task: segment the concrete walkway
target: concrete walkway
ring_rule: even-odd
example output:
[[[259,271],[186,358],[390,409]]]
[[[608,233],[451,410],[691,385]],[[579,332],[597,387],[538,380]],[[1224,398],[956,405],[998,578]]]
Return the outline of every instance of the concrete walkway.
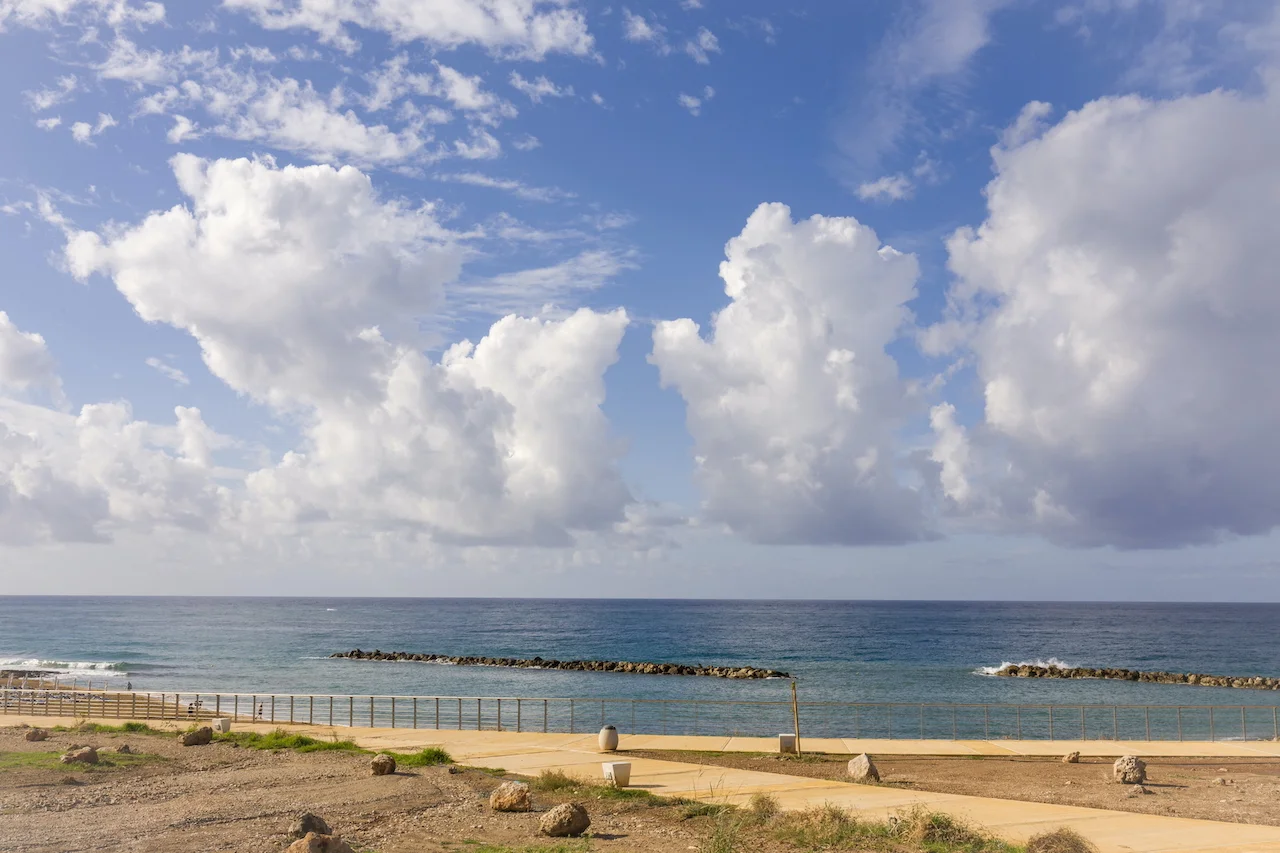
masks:
[[[883,818],[902,809],[921,807],[962,817],[1012,842],[1023,842],[1035,833],[1065,825],[1077,830],[1107,853],[1280,853],[1280,827],[1256,826],[870,786],[663,760],[633,759],[631,787],[662,795],[738,804],[761,792],[773,795],[784,809],[795,810],[828,804],[845,807],[867,818]],[[597,752],[594,735],[358,728],[285,725],[289,729],[320,737],[351,738],[365,748],[412,752],[427,746],[443,746],[458,762],[533,776],[545,770],[557,770],[586,779],[602,779],[601,761],[626,760],[625,749],[776,751],[776,742],[769,739],[644,736],[622,737],[621,754],[609,756]],[[814,739],[803,744],[807,750],[846,753],[941,755],[1057,755],[1076,749],[1088,755],[1112,756],[1120,753],[1231,758],[1280,756],[1280,743],[1209,743],[1039,742],[863,741]],[[0,717],[0,724],[69,725],[76,721],[34,717]],[[278,725],[240,723],[237,730],[270,731]]]

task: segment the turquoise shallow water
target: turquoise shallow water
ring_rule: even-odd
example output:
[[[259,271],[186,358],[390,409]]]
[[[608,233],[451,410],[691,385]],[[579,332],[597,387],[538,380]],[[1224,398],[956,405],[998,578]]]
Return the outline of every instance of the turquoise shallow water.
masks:
[[[616,659],[763,666],[792,672],[806,701],[891,702],[1206,704],[1276,704],[1280,693],[1098,681],[1046,682],[985,677],[976,671],[1006,662],[1057,659],[1070,664],[1280,676],[1280,605],[680,601],[0,597],[0,665],[13,666],[38,661],[78,676],[132,682],[134,689],[422,695],[744,699],[780,700],[789,697],[789,683],[328,660],[327,654],[354,648],[494,656]]]

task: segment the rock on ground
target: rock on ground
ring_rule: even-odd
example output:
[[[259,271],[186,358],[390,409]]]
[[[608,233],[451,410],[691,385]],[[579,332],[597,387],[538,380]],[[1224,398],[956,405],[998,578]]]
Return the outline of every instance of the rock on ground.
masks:
[[[45,741],[49,736],[48,732],[39,728],[34,728],[27,731],[24,736],[25,741],[30,742]]]
[[[91,747],[82,747],[71,751],[61,756],[60,763],[69,764],[78,763],[94,765],[99,764],[99,757],[95,748]]]
[[[523,782],[509,781],[502,784],[491,793],[489,803],[492,810],[502,812],[520,812],[529,811],[531,807],[530,799],[529,786]]]
[[[333,832],[324,819],[310,812],[305,812],[298,817],[289,829],[289,837],[293,839],[304,839],[308,834],[329,835]]]
[[[543,834],[554,837],[562,837],[579,836],[589,828],[591,823],[587,812],[581,805],[574,803],[566,803],[555,807],[543,814],[539,822],[539,829]]]
[[[1062,762],[1068,764],[1080,763],[1081,754],[1077,751],[1072,751],[1063,756]]]
[[[310,832],[303,838],[294,842],[286,849],[286,853],[355,853],[350,845],[339,837],[333,835]]]
[[[183,746],[198,746],[207,745],[212,742],[213,734],[212,728],[207,726],[203,726],[191,732],[180,735],[181,742]]]
[[[1155,793],[1143,785],[1139,784],[1130,788],[1127,793],[1127,796],[1132,797]]]
[[[389,775],[396,772],[397,765],[395,760],[392,756],[385,754],[379,754],[372,759],[371,764],[372,775],[377,776]]]
[[[115,750],[117,754],[134,754],[133,749],[126,743],[118,746]]]
[[[880,775],[878,769],[868,755],[863,753],[850,760],[848,764],[848,776],[856,782],[880,781]]]
[[[1140,785],[1146,781],[1146,763],[1135,756],[1127,755],[1117,759],[1113,766],[1113,781],[1117,783]]]

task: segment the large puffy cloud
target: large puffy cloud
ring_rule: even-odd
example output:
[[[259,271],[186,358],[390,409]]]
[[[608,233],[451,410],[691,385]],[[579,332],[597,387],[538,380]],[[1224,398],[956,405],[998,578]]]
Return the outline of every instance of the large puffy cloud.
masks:
[[[1224,91],[1165,101],[1120,96],[1092,102],[1043,133],[1013,133],[994,153],[998,174],[987,189],[989,216],[979,229],[958,231],[949,242],[954,317],[925,338],[937,350],[959,341],[971,348],[985,395],[985,421],[967,433],[945,406],[933,414],[941,440],[933,455],[945,471],[943,486],[964,510],[993,512],[1005,521],[1074,544],[1144,547],[1203,542],[1228,534],[1260,534],[1280,523],[1280,450],[1274,430],[1280,419],[1280,289],[1277,285],[1280,251],[1274,224],[1280,216],[1280,94],[1274,83],[1258,98]]]
[[[433,46],[451,48],[473,43],[496,54],[527,59],[541,59],[549,53],[590,54],[594,45],[583,14],[570,6],[569,0],[420,0],[410,3],[399,0],[222,0],[225,7],[250,13],[261,26],[274,29],[298,28],[312,30],[325,40],[351,50],[357,45],[346,29],[351,25],[387,33],[396,42],[422,41]]]
[[[280,530],[313,521],[328,521],[362,530],[406,530],[446,541],[564,544],[570,530],[603,528],[621,520],[629,496],[613,463],[618,453],[602,411],[604,371],[616,358],[627,314],[582,310],[562,319],[504,318],[477,344],[455,344],[437,363],[422,353],[418,320],[439,306],[442,286],[457,274],[462,253],[427,208],[380,199],[366,176],[353,168],[278,168],[266,161],[205,161],[181,155],[172,164],[190,205],[151,215],[135,226],[102,234],[78,232],[68,239],[66,258],[75,274],[107,273],[143,319],[186,329],[199,341],[208,368],[232,387],[298,419],[304,440],[276,466],[250,474],[238,518],[244,527]]]
[[[39,388],[49,391],[56,399],[61,397],[61,383],[56,371],[54,361],[48,351],[43,337],[36,333],[30,333],[19,330],[5,311],[0,311],[0,388],[15,391],[26,391],[33,388]]]
[[[276,168],[270,161],[224,160],[211,162],[181,154],[171,161],[180,187],[191,203],[150,215],[137,226],[107,236],[81,231],[69,239],[65,255],[74,274],[107,273],[143,319],[184,328],[197,337],[210,370],[237,390],[282,408],[328,398],[372,397],[380,393],[378,371],[385,363],[378,328],[404,338],[412,337],[417,317],[440,304],[442,284],[457,275],[462,257],[427,205],[415,208],[379,198],[369,178],[357,169],[321,166]]]
[[[918,491],[910,487],[894,448],[894,433],[906,412],[906,397],[894,360],[884,351],[910,316],[904,304],[914,297],[918,268],[914,258],[881,246],[875,233],[851,218],[814,217],[796,224],[784,204],[763,204],[752,214],[741,234],[729,241],[720,271],[730,303],[714,317],[709,340],[689,318],[657,324],[651,361],[659,368],[663,385],[675,387],[686,401],[706,515],[757,541],[860,544],[910,541],[926,535],[926,522]]]

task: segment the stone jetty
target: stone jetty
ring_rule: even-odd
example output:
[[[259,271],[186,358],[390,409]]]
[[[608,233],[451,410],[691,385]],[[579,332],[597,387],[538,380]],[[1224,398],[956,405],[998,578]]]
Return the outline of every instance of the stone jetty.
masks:
[[[1143,671],[1113,668],[1065,667],[1018,664],[1010,664],[994,673],[1002,677],[1060,679],[1107,679],[1149,683],[1178,684],[1247,689],[1280,690],[1280,678],[1256,676],[1252,677],[1239,677],[1205,674],[1156,671]]]
[[[355,649],[350,651],[331,654],[329,658],[376,661],[402,661],[460,665],[563,670],[570,671],[630,673],[634,674],[696,676],[743,679],[791,678],[787,672],[751,667],[714,666],[620,661],[576,660],[564,661],[537,657],[526,659],[441,655],[400,652],[366,651]]]

